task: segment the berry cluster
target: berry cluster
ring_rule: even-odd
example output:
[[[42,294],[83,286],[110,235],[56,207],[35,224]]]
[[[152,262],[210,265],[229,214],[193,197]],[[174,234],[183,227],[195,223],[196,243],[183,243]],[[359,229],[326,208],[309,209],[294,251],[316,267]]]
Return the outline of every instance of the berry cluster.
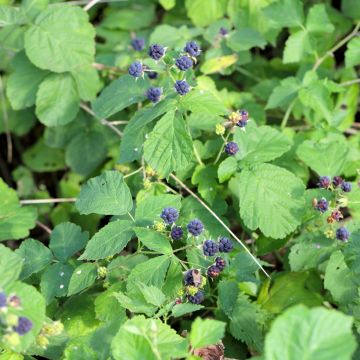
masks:
[[[313,199],[312,203],[314,208],[321,213],[326,213],[329,209],[332,212],[327,217],[327,223],[332,224],[338,222],[343,219],[343,215],[339,208],[347,205],[347,200],[345,196],[344,198],[344,193],[347,193],[351,191],[352,187],[351,183],[343,180],[340,176],[336,176],[332,179],[327,176],[320,176],[318,183],[318,187],[324,189],[335,192],[336,200],[336,206],[330,209],[330,205],[327,199],[323,197],[320,199]],[[350,235],[349,231],[343,226],[337,229],[335,235],[337,239],[343,241],[347,241]],[[332,229],[326,232],[330,237],[333,233]]]
[[[230,252],[233,248],[232,242],[228,238],[224,237],[220,237],[217,242],[216,242],[212,240],[206,240],[203,244],[203,252],[205,256],[214,256],[216,253],[221,252],[226,253]]]

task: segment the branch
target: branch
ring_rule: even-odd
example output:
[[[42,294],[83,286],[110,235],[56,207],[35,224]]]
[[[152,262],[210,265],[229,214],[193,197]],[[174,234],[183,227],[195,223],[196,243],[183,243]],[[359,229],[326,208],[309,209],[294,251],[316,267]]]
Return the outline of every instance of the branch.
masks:
[[[62,203],[75,202],[76,200],[76,198],[50,198],[48,199],[30,199],[20,200],[20,204],[24,205],[43,204],[58,203]]]
[[[9,120],[7,111],[6,106],[6,100],[4,94],[4,88],[2,78],[0,75],[0,98],[2,107],[3,117],[4,127],[6,135],[7,143],[7,159],[8,163],[12,163],[13,152],[13,148],[11,135],[9,125]]]
[[[87,11],[89,10],[94,6],[102,0],[91,0],[88,4],[84,6],[84,10]]]
[[[232,236],[242,247],[268,278],[272,278],[270,276],[255,257],[254,257],[248,249],[242,242],[231,230],[220,218],[202,199],[191,190],[179,179],[173,174],[171,172],[170,177],[173,179],[184,189],[200,203],[205,209],[209,211],[212,216],[227,230]]]

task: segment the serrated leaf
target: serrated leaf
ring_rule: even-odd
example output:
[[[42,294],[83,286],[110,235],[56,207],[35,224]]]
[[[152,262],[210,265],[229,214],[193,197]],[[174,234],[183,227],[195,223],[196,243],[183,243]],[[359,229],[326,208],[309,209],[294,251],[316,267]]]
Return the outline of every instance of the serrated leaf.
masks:
[[[86,184],[82,186],[81,191],[75,205],[81,214],[88,214],[93,213],[107,215],[121,215],[125,214],[131,210],[133,205],[131,193],[121,173],[114,171],[106,171],[101,175],[90,179]]]
[[[234,138],[239,147],[239,150],[235,157],[242,161],[250,164],[267,162],[279,157],[291,148],[291,143],[287,137],[275,129],[268,126],[262,126],[258,127],[254,126],[248,126],[245,132],[240,129],[236,129]]]
[[[221,73],[226,69],[234,64],[238,61],[238,55],[236,54],[230,54],[232,55],[228,55],[207,59],[201,66],[201,72],[204,74],[211,74],[219,72]]]
[[[253,230],[259,228],[265,236],[276,238],[282,238],[296,229],[300,223],[304,205],[304,194],[305,188],[303,182],[290,172],[282,168],[268,164],[262,164],[251,169],[246,169],[241,172],[240,176],[234,179],[238,185],[240,197],[240,215],[246,225]]]
[[[123,220],[117,220],[111,222],[99,230],[89,241],[86,247],[84,252],[79,259],[96,260],[103,259],[109,256],[113,256],[123,250],[130,240],[133,234],[133,229],[132,231],[133,224],[131,221]]]
[[[226,181],[231,178],[234,173],[236,172],[237,168],[237,161],[235,157],[228,157],[219,164],[218,170],[218,174],[219,182],[222,183]]]
[[[170,244],[170,239],[158,232],[153,229],[136,227],[135,226],[134,230],[136,234],[139,239],[145,246],[151,250],[165,254],[172,254],[172,248]]]
[[[181,317],[187,314],[193,313],[194,312],[203,309],[204,307],[203,305],[199,305],[190,303],[183,303],[179,304],[176,304],[172,309],[172,316],[177,317]]]
[[[21,256],[12,251],[8,248],[1,244],[0,245],[0,271],[2,275],[0,278],[0,288],[3,289],[7,287],[16,281],[20,275],[23,265],[23,260]]]
[[[157,307],[161,307],[161,305],[165,302],[166,298],[164,294],[161,290],[154,286],[148,286],[144,284],[140,283],[141,284],[138,284],[139,289],[148,303],[153,305]]]
[[[122,307],[134,313],[143,313],[150,317],[153,316],[156,311],[156,307],[146,302],[139,289],[137,289],[137,293],[133,291],[127,296],[121,291],[114,294],[114,296],[121,306]]]
[[[68,289],[68,296],[75,294],[89,287],[95,283],[97,276],[97,267],[95,263],[85,263],[75,268],[69,282]]]
[[[149,165],[153,168],[163,177],[168,176],[170,172],[184,170],[190,162],[193,154],[192,141],[190,136],[187,131],[184,120],[181,116],[176,115],[174,111],[170,111],[159,120],[154,129],[149,135],[144,145],[144,156]]]
[[[54,72],[76,71],[83,66],[91,64],[94,60],[95,46],[94,38],[95,34],[93,26],[89,23],[87,13],[81,8],[74,6],[68,6],[64,4],[56,4],[42,11],[27,31],[25,35],[25,47],[26,53],[29,58],[38,68],[50,70]]]
[[[287,27],[300,26],[304,23],[303,3],[299,0],[281,0],[271,4],[263,10],[264,13],[271,23],[273,23],[277,28]]]
[[[148,79],[138,78],[136,79],[129,75],[125,75],[110,83],[92,103],[92,107],[97,117],[100,119],[109,117],[114,114],[133,104],[141,101],[145,99],[145,93],[148,87],[149,83]]]
[[[345,261],[349,268],[356,274],[360,274],[360,230],[351,233],[350,236],[349,241],[346,245],[345,249],[344,250],[344,255]]]
[[[283,56],[283,63],[293,63],[301,61],[304,55],[312,49],[309,34],[306,30],[300,30],[290,35],[286,42],[284,51]]]
[[[10,6],[4,5],[0,5],[0,26],[2,27],[14,25],[21,24],[26,20],[23,15],[22,11],[18,8]]]
[[[345,61],[346,67],[351,67],[356,66],[360,64],[360,38],[353,38],[347,45],[347,49],[345,53]]]
[[[266,109],[273,109],[273,108],[289,106],[289,105],[297,96],[298,92],[301,87],[301,83],[297,78],[293,77],[289,77],[281,81],[280,85],[276,86],[273,90],[267,102]]]
[[[343,0],[341,3],[341,9],[344,14],[349,17],[353,19],[359,19],[360,17],[360,3],[356,0]]]
[[[304,359],[329,360],[329,353],[334,359],[343,360],[350,360],[356,348],[356,342],[352,332],[352,318],[337,311],[320,308],[309,309],[302,305],[299,305],[288,310],[277,318],[274,322],[266,338],[265,351],[265,360],[274,360],[278,359],[287,360]]]
[[[223,338],[225,333],[225,329],[226,323],[220,321],[209,319],[204,319],[204,320],[199,317],[198,316],[192,324],[190,335],[190,343],[193,348],[201,348],[210,345],[215,344]]]
[[[225,11],[225,2],[221,0],[186,0],[185,4],[188,16],[189,16],[193,23],[197,26],[203,27],[209,25],[216,20],[222,17]]]
[[[93,66],[89,65],[83,67],[72,73],[72,75],[76,83],[77,88],[79,96],[82,100],[89,101],[96,99],[97,92],[101,89],[101,82],[97,70]]]
[[[33,239],[27,239],[22,242],[20,246],[15,252],[16,254],[20,256],[23,261],[23,266],[22,271],[20,275],[20,279],[25,279],[31,275],[40,271],[50,264],[53,258],[51,251],[41,242]]]
[[[88,232],[82,232],[81,227],[72,223],[68,222],[64,222],[56,226],[52,232],[50,237],[50,241],[49,246],[58,260],[62,261],[66,261],[77,252],[84,248],[88,240],[89,236]]]
[[[254,47],[258,47],[263,48],[266,44],[266,40],[262,36],[262,35],[255,30],[250,28],[243,28],[231,33],[227,41],[227,45],[233,50],[238,52],[241,51],[249,50]]]
[[[306,29],[310,32],[318,34],[326,33],[330,33],[334,31],[334,25],[331,23],[326,11],[325,4],[317,4],[312,6],[309,11],[307,16],[306,25]]]

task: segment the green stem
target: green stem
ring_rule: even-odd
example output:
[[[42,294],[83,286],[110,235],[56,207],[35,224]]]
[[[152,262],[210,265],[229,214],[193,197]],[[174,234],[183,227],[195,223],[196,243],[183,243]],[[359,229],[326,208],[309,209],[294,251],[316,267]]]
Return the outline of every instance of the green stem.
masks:
[[[295,98],[291,103],[287,109],[285,114],[281,123],[281,129],[284,129],[286,126],[292,110],[295,104],[296,100]]]
[[[226,144],[229,137],[231,133],[230,130],[226,137],[227,138],[223,139],[224,141],[216,158],[214,162],[215,165],[219,160],[223,152],[225,145]]]

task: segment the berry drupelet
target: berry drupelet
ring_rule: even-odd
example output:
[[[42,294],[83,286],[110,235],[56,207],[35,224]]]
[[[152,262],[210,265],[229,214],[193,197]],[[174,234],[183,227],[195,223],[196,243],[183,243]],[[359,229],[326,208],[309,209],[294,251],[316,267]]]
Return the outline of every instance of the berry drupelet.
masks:
[[[157,87],[152,87],[148,89],[146,93],[146,97],[152,102],[155,103],[159,101],[162,94],[162,89]]]
[[[343,181],[342,177],[338,176],[334,176],[332,182],[335,187],[341,186],[340,185],[343,183],[344,179]]]
[[[13,329],[16,332],[20,335],[24,335],[30,331],[32,329],[33,325],[32,321],[26,317],[20,316],[18,320],[18,322],[17,326],[14,326]]]
[[[193,303],[194,304],[200,304],[204,299],[204,295],[202,291],[200,290],[194,295],[188,295],[187,297],[189,302]]]
[[[213,265],[211,265],[207,270],[207,275],[212,278],[214,278],[218,277],[221,271],[215,264]]]
[[[193,219],[195,220],[190,221],[187,227],[189,233],[195,236],[199,236],[202,232],[204,228],[204,227],[201,221],[197,219]]]
[[[220,257],[217,257],[215,260],[215,264],[220,270],[221,271],[226,267],[226,263],[224,259]]]
[[[190,55],[190,56],[195,57],[199,56],[201,52],[201,50],[199,46],[195,41],[187,42],[184,48],[184,51]]]
[[[144,49],[145,45],[145,40],[142,38],[135,38],[131,41],[131,45],[135,51],[142,51]]]
[[[324,198],[320,198],[322,199],[318,200],[315,206],[316,210],[320,211],[322,213],[326,212],[328,209],[328,201]]]
[[[181,239],[183,235],[183,231],[181,227],[179,226],[174,226],[171,230],[171,238],[174,240],[179,240]]]
[[[154,71],[147,71],[146,73],[148,77],[148,78],[152,80],[157,78],[158,77],[158,73]]]
[[[331,179],[327,176],[321,176],[319,179],[319,180],[318,184],[319,188],[328,189],[330,187],[331,183]]]
[[[164,55],[165,54],[165,50],[164,47],[158,44],[154,44],[150,46],[149,49],[148,53],[151,58],[157,61],[161,59]]]
[[[341,185],[341,189],[345,192],[350,192],[352,189],[352,184],[349,182],[343,182]]]
[[[190,87],[188,83],[184,80],[177,80],[175,83],[174,87],[177,93],[182,96],[186,94],[190,91]]]
[[[234,142],[228,142],[225,146],[225,150],[224,150],[226,154],[232,156],[236,154],[239,150],[239,149],[238,145]]]
[[[339,240],[343,241],[347,241],[350,235],[349,231],[344,227],[339,227],[336,231],[336,238]]]
[[[128,73],[132,76],[138,78],[136,77],[141,77],[143,74],[143,65],[139,62],[135,62],[131,64],[129,68]]]
[[[214,256],[219,250],[219,245],[215,242],[212,240],[206,240],[203,244],[203,252],[205,256]]]
[[[176,59],[175,63],[179,70],[184,71],[188,70],[189,69],[193,66],[193,61],[190,57],[186,56],[181,56],[180,58]]]
[[[243,128],[246,126],[249,118],[249,114],[247,110],[239,110],[238,113],[240,118],[238,122],[236,124],[238,127]]]
[[[175,222],[178,219],[179,215],[178,211],[174,208],[169,207],[169,208],[164,208],[160,216],[164,221],[166,224],[170,225]]]
[[[225,253],[231,252],[232,248],[233,250],[233,245],[230,239],[225,237],[220,237],[219,240],[219,251]]]

